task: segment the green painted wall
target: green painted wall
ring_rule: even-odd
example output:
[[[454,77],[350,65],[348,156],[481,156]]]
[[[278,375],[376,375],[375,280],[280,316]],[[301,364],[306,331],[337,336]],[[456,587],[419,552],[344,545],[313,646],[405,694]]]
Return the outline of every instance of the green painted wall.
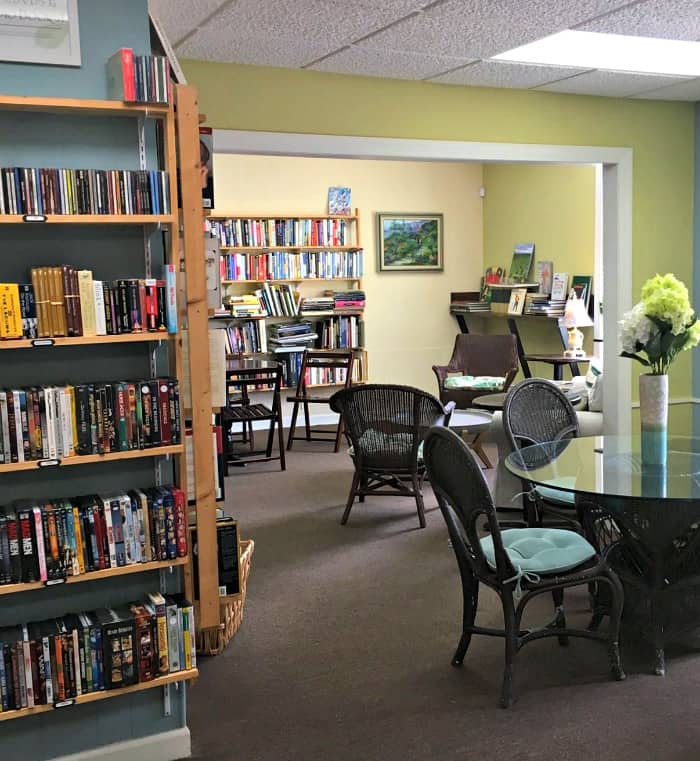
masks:
[[[694,105],[686,103],[566,95],[539,92],[459,87],[421,82],[348,76],[308,71],[184,61],[186,75],[199,89],[201,111],[208,115],[208,124],[219,128],[366,136],[548,144],[591,145],[629,147],[634,150],[633,231],[634,264],[630,275],[635,295],[644,280],[657,271],[672,271],[690,285],[692,277],[693,179],[694,165]],[[686,354],[672,371],[672,395],[689,395],[691,384],[691,359]]]
[[[483,168],[483,182],[486,192],[483,207],[484,231],[484,266],[509,268],[515,242],[534,242],[536,246],[532,272],[534,280],[536,260],[540,259],[554,262],[554,272],[566,272],[570,278],[575,274],[594,274],[595,194],[595,167],[504,164],[485,164]],[[562,347],[556,323],[550,320],[531,319],[518,322],[526,352],[559,353]],[[548,377],[551,373],[551,366],[534,363],[531,367],[534,374]],[[507,329],[504,321],[489,321],[490,331],[503,332]],[[592,329],[586,329],[586,350],[592,350]],[[585,364],[580,367],[585,372]]]

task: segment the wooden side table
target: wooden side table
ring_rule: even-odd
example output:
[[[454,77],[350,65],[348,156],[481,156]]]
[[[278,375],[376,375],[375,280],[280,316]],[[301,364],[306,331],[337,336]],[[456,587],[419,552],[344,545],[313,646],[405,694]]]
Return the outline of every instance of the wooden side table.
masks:
[[[585,363],[590,362],[590,357],[586,356],[570,357],[563,354],[527,354],[524,359],[533,362],[541,362],[553,365],[553,380],[558,381],[563,381],[563,372],[564,366],[569,366],[573,377],[580,374],[578,366],[579,362]]]

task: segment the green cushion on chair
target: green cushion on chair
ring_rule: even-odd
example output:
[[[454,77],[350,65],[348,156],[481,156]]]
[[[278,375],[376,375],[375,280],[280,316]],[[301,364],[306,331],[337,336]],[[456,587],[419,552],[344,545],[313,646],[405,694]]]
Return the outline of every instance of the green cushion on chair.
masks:
[[[544,486],[536,486],[535,489],[538,495],[543,499],[555,505],[574,508],[575,504],[575,495],[573,492],[563,491],[554,487]],[[557,479],[561,486],[565,488],[574,488],[576,480],[575,477],[562,477]]]
[[[380,453],[387,449],[391,449],[392,451],[405,449],[408,453],[413,443],[413,434],[404,432],[390,434],[370,428],[361,435],[360,440],[363,449],[367,454]],[[417,457],[418,462],[423,462],[423,444],[425,443],[421,441],[418,448]],[[351,445],[348,449],[348,453],[352,458],[354,455],[354,447]]]
[[[505,385],[505,377],[493,376],[482,376],[459,375],[455,376],[448,376],[444,381],[444,388],[449,389],[479,390],[490,391],[502,391]]]
[[[562,529],[532,528],[508,529],[501,532],[504,548],[515,569],[521,571],[544,575],[567,571],[593,558],[596,554],[596,550],[589,542],[576,532]],[[481,546],[489,566],[495,570],[496,566],[492,537],[488,536],[481,539]]]

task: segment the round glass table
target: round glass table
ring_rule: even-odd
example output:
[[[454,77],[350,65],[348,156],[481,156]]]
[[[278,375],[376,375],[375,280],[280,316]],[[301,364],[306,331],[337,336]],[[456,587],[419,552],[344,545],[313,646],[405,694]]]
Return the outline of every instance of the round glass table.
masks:
[[[551,487],[575,494],[576,511],[587,538],[608,560],[620,577],[625,588],[625,616],[655,647],[655,673],[664,674],[664,643],[671,640],[691,640],[696,647],[700,630],[700,437],[669,436],[667,461],[664,466],[646,466],[641,459],[641,436],[606,436],[569,439],[525,447],[508,455],[505,464],[508,470],[531,484]]]

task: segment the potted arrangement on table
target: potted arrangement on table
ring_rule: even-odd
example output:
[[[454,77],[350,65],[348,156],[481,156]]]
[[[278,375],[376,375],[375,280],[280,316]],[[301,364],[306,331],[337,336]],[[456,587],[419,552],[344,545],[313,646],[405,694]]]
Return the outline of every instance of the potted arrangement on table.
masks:
[[[640,411],[642,440],[642,463],[652,465],[664,465],[666,461],[666,452],[668,409],[668,369],[681,351],[689,350],[697,345],[700,340],[700,321],[690,303],[687,287],[671,273],[652,277],[642,286],[641,299],[629,312],[625,313],[620,324],[622,349],[621,356],[634,359],[650,370],[639,378]]]

